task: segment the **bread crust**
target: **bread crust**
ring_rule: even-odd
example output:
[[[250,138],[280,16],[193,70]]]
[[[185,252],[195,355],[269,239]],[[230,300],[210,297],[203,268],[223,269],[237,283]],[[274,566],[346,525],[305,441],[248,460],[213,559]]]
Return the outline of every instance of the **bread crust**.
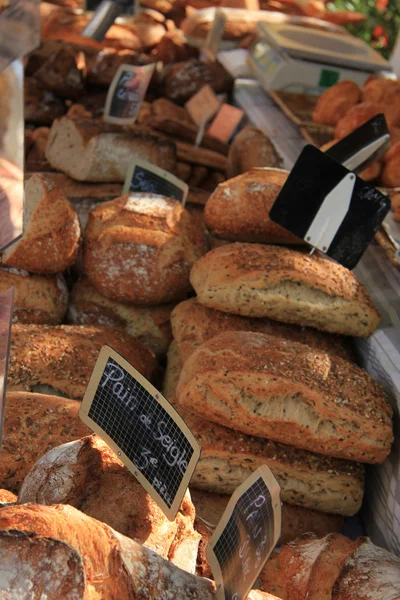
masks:
[[[340,119],[345,116],[348,110],[360,102],[362,94],[362,91],[356,83],[352,81],[342,81],[329,88],[320,96],[313,112],[312,118],[314,122],[328,125],[335,126]]]
[[[273,144],[267,136],[260,130],[253,126],[249,125],[243,128],[235,137],[230,147],[228,158],[228,163],[227,174],[229,178],[234,177],[258,167],[262,168],[267,167],[277,168],[281,167],[282,161]]]
[[[131,196],[125,195],[113,201],[103,203],[94,209],[90,214],[84,240],[84,265],[86,274],[94,286],[107,297],[124,302],[154,305],[183,299],[191,289],[189,278],[190,269],[202,253],[191,215],[177,201],[154,195],[136,194]]]
[[[382,463],[389,453],[393,441],[392,420],[392,409],[385,392],[367,373],[356,365],[314,350],[304,345],[254,332],[226,332],[215,337],[198,348],[184,364],[177,390],[178,402],[199,415],[223,425],[232,426],[245,433],[270,439],[329,456],[370,463]]]
[[[257,317],[268,317],[282,322],[314,327],[323,331],[345,335],[369,336],[379,324],[380,316],[363,286],[352,272],[322,256],[315,254],[311,256],[305,253],[281,247],[256,244],[235,243],[216,248],[200,259],[193,267],[190,278],[200,302],[211,308],[244,316]]]
[[[57,325],[61,323],[66,313],[68,306],[68,290],[65,280],[61,274],[53,276],[41,276],[11,268],[0,268],[0,293],[13,286],[14,292],[13,322]]]
[[[124,332],[106,327],[84,326],[72,326],[22,325],[16,324],[12,328],[7,390],[12,391],[34,391],[35,387],[40,385],[49,386],[54,389],[61,395],[75,399],[82,399],[100,351],[104,345],[109,345],[120,354],[143,375],[148,379],[152,378],[156,365],[154,354],[138,340]]]

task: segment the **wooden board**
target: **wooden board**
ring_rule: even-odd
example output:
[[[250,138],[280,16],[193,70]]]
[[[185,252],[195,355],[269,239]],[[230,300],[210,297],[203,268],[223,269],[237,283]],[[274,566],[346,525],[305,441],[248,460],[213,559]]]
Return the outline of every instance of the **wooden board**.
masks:
[[[325,125],[316,125],[312,120],[312,114],[318,100],[319,96],[315,95],[310,95],[299,93],[288,92],[284,90],[268,90],[268,93],[273,100],[281,109],[288,118],[297,126],[311,126],[320,128],[332,134],[333,138],[333,128]]]
[[[319,148],[332,140],[333,136],[332,131],[327,131],[317,125],[311,125],[299,127],[300,132],[303,138],[309,143]]]

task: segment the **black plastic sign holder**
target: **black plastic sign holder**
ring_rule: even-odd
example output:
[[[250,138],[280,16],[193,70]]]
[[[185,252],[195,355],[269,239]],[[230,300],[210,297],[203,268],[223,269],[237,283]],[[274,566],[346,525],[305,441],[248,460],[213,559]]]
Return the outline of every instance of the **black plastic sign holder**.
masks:
[[[200,447],[197,441],[183,420],[170,404],[142,375],[115,351],[105,345],[101,350],[89,383],[79,412],[80,418],[112,448],[125,465],[157,503],[171,521],[175,518],[187,489],[188,485],[200,456]]]
[[[122,193],[144,193],[160,195],[177,200],[184,206],[185,204],[189,188],[187,184],[169,172],[143,160],[139,159],[135,159],[129,168]]]
[[[245,600],[277,542],[281,532],[281,511],[280,488],[275,478],[267,466],[263,465],[252,474],[233,494],[221,519],[207,546],[206,554],[214,576],[217,587],[216,595],[218,600]]]

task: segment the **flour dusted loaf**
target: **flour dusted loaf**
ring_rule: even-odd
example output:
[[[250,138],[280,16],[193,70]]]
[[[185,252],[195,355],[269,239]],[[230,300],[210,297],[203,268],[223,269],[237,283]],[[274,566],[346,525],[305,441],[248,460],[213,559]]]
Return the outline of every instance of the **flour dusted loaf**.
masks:
[[[158,600],[162,598],[178,600],[216,600],[215,587],[210,580],[195,576],[180,569],[154,552],[115,531],[110,527],[67,505],[45,506],[29,504],[1,508],[0,513],[0,559],[2,567],[0,575],[0,595],[10,598],[21,598],[21,590],[40,590],[41,596],[51,600],[134,600]],[[280,600],[270,594],[256,590],[249,593],[248,600]]]
[[[221,183],[207,201],[204,214],[205,221],[212,234],[218,237],[232,241],[273,243],[303,243],[300,239],[270,220],[269,213],[287,178],[288,172],[278,169],[255,169]]]
[[[13,322],[26,323],[32,323],[56,325],[61,323],[66,313],[68,306],[68,290],[65,280],[61,274],[53,276],[43,276],[30,274],[26,271],[22,271],[14,268],[7,268],[3,266],[0,270],[0,293],[8,289],[13,285],[14,293]]]
[[[155,195],[143,194],[134,194],[123,196],[113,201],[103,203],[91,212],[84,239],[84,267],[89,280],[104,295],[115,300],[140,304],[158,304],[183,299],[191,289],[189,279],[190,269],[202,253],[197,242],[195,224],[191,216],[178,201]]]
[[[392,422],[392,410],[385,392],[365,371],[356,365],[301,344],[254,332],[226,332],[215,337],[198,348],[184,365],[177,390],[178,402],[198,414],[218,423],[235,428],[243,432],[285,443],[314,452],[369,463],[382,463],[389,453],[393,439]]]
[[[77,257],[81,236],[80,226],[76,212],[61,189],[54,186],[41,175],[36,173],[25,184],[24,236],[2,253],[2,264],[38,274],[53,274],[64,271],[74,263]]]
[[[400,559],[386,550],[375,545],[366,537],[360,537],[353,541],[339,534],[334,533],[322,538],[308,534],[282,547],[279,553],[274,555],[267,563],[260,575],[260,588],[275,593],[285,600],[397,600],[400,596]]]
[[[251,317],[267,317],[283,322],[313,327],[328,332],[354,336],[369,336],[379,324],[380,316],[363,286],[351,271],[318,254],[311,255],[282,247],[254,244],[235,243],[214,249],[197,262],[191,272],[191,282],[201,303],[215,309]]]
[[[5,505],[11,504],[15,504],[17,500],[17,496],[12,492],[8,490],[2,489],[0,489],[0,508],[4,506]]]
[[[229,178],[234,177],[258,167],[267,167],[280,168],[282,161],[273,144],[270,140],[262,131],[251,125],[246,125],[235,137],[230,147],[228,158],[228,166],[227,173]]]
[[[135,158],[143,159],[169,171],[174,171],[176,160],[176,153],[175,144],[169,140],[144,131],[137,127],[126,130],[121,127],[97,121],[64,117],[53,122],[50,132],[46,156],[52,167],[65,173],[74,179],[81,181],[96,182],[124,182],[129,166]]]
[[[7,388],[10,391],[28,391],[53,394],[75,399],[82,399],[100,351],[104,345],[109,345],[120,354],[143,375],[150,380],[157,364],[153,353],[138,340],[124,332],[106,327],[92,326],[72,326],[23,325],[17,324],[12,327],[10,357]]]
[[[6,398],[2,450],[0,454],[0,485],[14,492],[18,493],[21,483],[33,465],[44,453],[58,445],[77,439],[90,434],[90,430],[80,419],[78,415],[80,404],[74,400],[54,396],[23,392],[8,392]]]
[[[363,496],[364,482],[364,468],[358,463],[327,457],[268,440],[243,434],[200,417],[177,402],[175,391],[181,368],[179,354],[173,341],[168,356],[168,366],[164,383],[163,393],[175,407],[184,419],[200,444],[202,452],[191,482],[192,487],[218,493],[232,494],[241,483],[262,464],[269,466],[281,487],[281,497],[283,502],[325,512],[346,515],[353,515],[359,510]],[[237,421],[232,425],[237,429]]]
[[[164,355],[167,351],[172,338],[170,316],[174,305],[168,304],[152,306],[128,305],[108,298],[99,293],[86,277],[82,277],[74,286],[71,293],[71,299],[69,307],[69,321],[76,325],[103,325],[120,328],[138,339],[151,349],[157,355]]]
[[[19,504],[34,503],[45,505],[66,504],[79,508],[82,512],[107,524],[120,533],[142,544],[190,572],[194,572],[195,568],[199,538],[194,529],[195,510],[188,493],[185,497],[174,521],[169,521],[161,509],[113,452],[98,436],[94,435],[56,447],[52,449],[38,460],[26,477],[20,491],[18,500]]]

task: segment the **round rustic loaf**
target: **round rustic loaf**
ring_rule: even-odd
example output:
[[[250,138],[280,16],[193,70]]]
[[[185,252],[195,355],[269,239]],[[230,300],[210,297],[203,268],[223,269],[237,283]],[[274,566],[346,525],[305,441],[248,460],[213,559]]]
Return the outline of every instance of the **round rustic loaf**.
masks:
[[[234,177],[258,167],[270,167],[277,168],[281,166],[282,161],[270,139],[260,130],[250,125],[243,128],[240,132],[234,139],[230,147],[228,158],[228,169],[227,171],[228,177]]]
[[[94,209],[90,214],[84,241],[84,268],[90,281],[105,296],[124,302],[143,304],[159,304],[184,299],[191,289],[189,278],[190,269],[202,253],[194,227],[193,219],[179,202],[158,195],[144,194],[125,195],[112,201],[103,203]]]

